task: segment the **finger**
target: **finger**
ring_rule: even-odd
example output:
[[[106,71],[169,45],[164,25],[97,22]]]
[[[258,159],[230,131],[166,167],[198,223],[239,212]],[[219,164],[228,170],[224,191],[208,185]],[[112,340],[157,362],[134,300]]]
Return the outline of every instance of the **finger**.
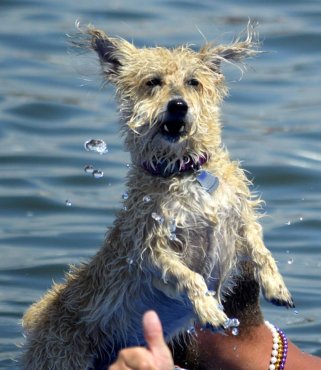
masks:
[[[146,369],[151,370],[156,370],[155,366],[155,362],[150,352],[146,348],[140,347],[133,347],[131,348],[127,348],[120,351],[118,355],[117,360],[112,366],[109,370],[142,370]]]
[[[128,367],[123,363],[121,363],[118,361],[116,362],[109,367],[108,366],[108,370],[133,370],[132,368]]]
[[[161,323],[159,318],[155,311],[149,311],[145,313],[143,318],[144,336],[147,343],[148,347],[153,354],[155,351],[159,352],[163,347],[167,347],[163,336],[163,332]]]

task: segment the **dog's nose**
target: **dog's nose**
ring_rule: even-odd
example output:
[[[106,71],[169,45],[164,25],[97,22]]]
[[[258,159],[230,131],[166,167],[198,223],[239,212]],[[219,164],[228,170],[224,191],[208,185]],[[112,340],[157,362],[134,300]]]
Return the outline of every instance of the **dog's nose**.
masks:
[[[182,99],[174,99],[170,101],[169,102],[167,108],[168,112],[172,114],[184,116],[187,112],[188,110],[188,106],[186,102]]]

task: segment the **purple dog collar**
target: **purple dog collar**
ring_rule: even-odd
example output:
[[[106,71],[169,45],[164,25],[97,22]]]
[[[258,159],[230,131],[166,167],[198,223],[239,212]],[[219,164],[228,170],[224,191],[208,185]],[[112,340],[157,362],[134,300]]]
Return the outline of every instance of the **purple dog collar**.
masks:
[[[171,169],[167,167],[168,162],[166,160],[162,161],[155,161],[152,166],[149,162],[143,162],[142,165],[143,168],[152,175],[166,178],[176,174],[183,173],[190,171],[195,171],[199,170],[202,165],[206,163],[208,159],[208,155],[205,153],[198,157],[198,161],[194,161],[190,156],[183,164],[179,159]]]

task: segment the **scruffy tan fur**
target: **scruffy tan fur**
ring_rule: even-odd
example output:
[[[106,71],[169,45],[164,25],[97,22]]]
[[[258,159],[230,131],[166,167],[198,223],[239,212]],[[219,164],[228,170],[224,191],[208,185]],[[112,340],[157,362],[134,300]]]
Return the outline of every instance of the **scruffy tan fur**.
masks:
[[[183,312],[177,319],[177,327],[173,326],[175,314],[169,304],[162,318],[168,340],[185,329],[196,319],[203,324],[209,323],[214,327],[222,327],[228,318],[219,303],[232,284],[231,275],[237,275],[237,263],[240,258],[250,258],[256,265],[256,275],[266,299],[290,307],[294,304],[274,261],[264,244],[256,210],[261,201],[251,195],[247,178],[237,162],[231,161],[221,141],[220,105],[227,92],[220,66],[222,62],[242,63],[245,58],[257,55],[257,46],[253,29],[250,24],[245,33],[228,46],[207,44],[197,52],[186,46],[170,49],[160,47],[138,48],[123,39],[109,37],[103,32],[92,27],[86,29],[86,36],[77,45],[95,50],[99,56],[105,80],[114,84],[119,102],[122,127],[126,147],[131,152],[132,164],[127,178],[128,196],[100,250],[89,262],[71,270],[66,277],[65,283],[54,286],[39,302],[32,305],[23,318],[23,326],[27,337],[23,362],[23,369],[78,370],[97,367],[93,364],[99,356],[104,356],[108,364],[108,353],[127,345],[132,345],[140,327],[142,311],[149,308],[157,309],[161,305],[155,297],[166,297],[179,307],[189,307],[190,313]],[[211,194],[196,181],[197,170],[180,171],[186,162],[198,160],[205,155],[207,160],[201,167],[219,178],[219,187]],[[181,132],[168,139],[164,121],[173,100],[180,106],[185,101],[187,111],[182,120]],[[146,168],[154,169],[157,163],[163,163],[170,175],[166,177],[153,175]],[[214,288],[217,294],[208,294],[209,287]],[[177,229],[170,230],[174,219]]]

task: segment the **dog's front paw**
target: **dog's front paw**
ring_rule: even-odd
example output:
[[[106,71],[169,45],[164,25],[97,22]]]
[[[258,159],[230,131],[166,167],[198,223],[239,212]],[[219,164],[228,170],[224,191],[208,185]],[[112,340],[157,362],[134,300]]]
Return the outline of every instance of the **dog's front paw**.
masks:
[[[222,310],[217,300],[213,297],[209,296],[205,296],[204,299],[200,300],[197,305],[198,306],[197,311],[198,317],[201,324],[205,325],[209,325],[213,328],[223,329],[226,329],[226,324],[229,320],[226,314]]]
[[[284,306],[287,308],[294,308],[295,306],[292,297],[283,280],[281,276],[276,277],[278,278],[272,277],[262,283],[262,291],[264,296],[266,300],[278,306]]]
[[[214,294],[209,294],[208,288],[202,276],[196,273],[194,273],[186,285],[189,298],[193,306],[195,312],[201,324],[205,325],[209,324],[216,328],[226,328],[223,326],[227,323],[228,318],[221,308],[221,306],[218,301],[213,295]]]

